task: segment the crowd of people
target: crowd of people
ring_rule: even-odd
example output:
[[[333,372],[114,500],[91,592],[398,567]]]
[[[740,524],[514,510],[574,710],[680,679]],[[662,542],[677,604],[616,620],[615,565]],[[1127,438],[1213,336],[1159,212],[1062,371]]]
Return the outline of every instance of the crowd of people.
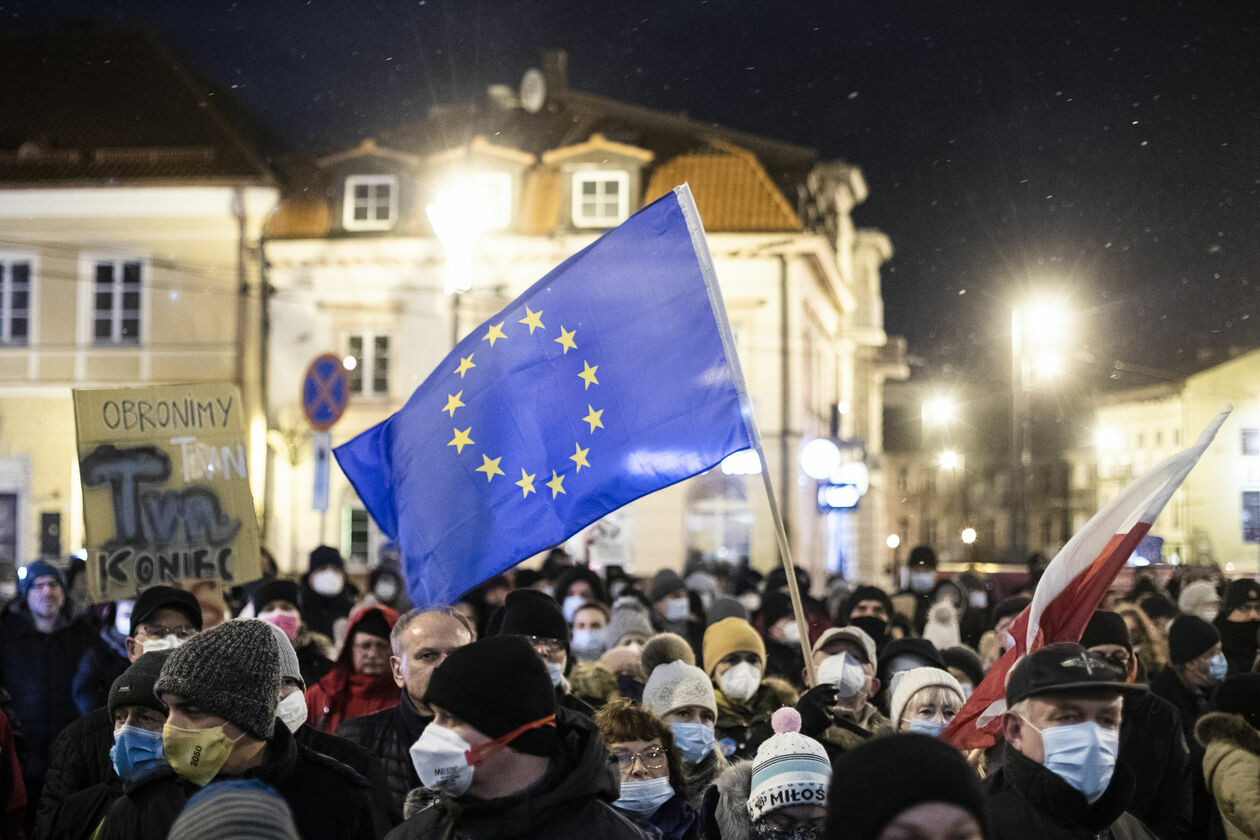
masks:
[[[989,749],[959,750],[941,735],[1008,647],[1012,622],[1029,605],[1043,562],[1007,592],[977,574],[940,574],[930,547],[916,548],[901,592],[794,571],[806,622],[797,621],[786,571],[699,567],[635,577],[616,567],[592,571],[554,550],[540,570],[518,569],[487,581],[450,606],[412,609],[398,567],[384,562],[358,589],[337,550],[322,545],[299,581],[268,573],[243,588],[151,586],[134,600],[91,606],[68,578],[83,571],[39,560],[23,568],[0,618],[0,838],[139,840],[234,838],[568,838],[970,840],[1061,838],[1253,839],[1260,837],[1260,583],[1251,577],[1227,581],[1214,567],[1182,566],[1172,576],[1145,574],[1108,596],[1075,642],[1052,643],[1021,659],[1006,677],[1000,737]]]

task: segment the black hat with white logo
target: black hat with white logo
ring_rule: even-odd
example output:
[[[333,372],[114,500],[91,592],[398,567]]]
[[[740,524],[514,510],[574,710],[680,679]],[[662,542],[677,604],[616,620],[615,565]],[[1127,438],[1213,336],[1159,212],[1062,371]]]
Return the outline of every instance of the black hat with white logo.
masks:
[[[1059,643],[1046,646],[1029,655],[1017,664],[1011,673],[1006,688],[1006,700],[1008,708],[1025,699],[1050,693],[1090,691],[1114,691],[1118,693],[1140,693],[1147,689],[1143,686],[1137,686],[1127,683],[1124,676],[1106,661],[1077,644]]]

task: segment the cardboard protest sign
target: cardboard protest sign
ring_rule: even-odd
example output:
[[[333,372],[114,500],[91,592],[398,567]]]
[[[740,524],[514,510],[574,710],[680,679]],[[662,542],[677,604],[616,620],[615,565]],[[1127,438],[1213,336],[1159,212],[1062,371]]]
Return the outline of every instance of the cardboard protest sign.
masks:
[[[249,484],[242,404],[238,389],[230,384],[210,383],[167,386],[79,390],[73,392],[88,553],[88,585],[94,603],[129,597],[150,586],[207,578],[237,585],[261,577],[257,523]]]

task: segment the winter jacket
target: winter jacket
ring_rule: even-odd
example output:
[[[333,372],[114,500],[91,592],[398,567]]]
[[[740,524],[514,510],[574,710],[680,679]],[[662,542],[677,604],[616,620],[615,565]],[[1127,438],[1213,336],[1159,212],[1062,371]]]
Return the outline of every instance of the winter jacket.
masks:
[[[721,775],[730,765],[726,759],[716,747],[707,754],[701,761],[695,764],[684,762],[683,767],[686,776],[688,801],[696,812],[700,811],[705,794]]]
[[[770,716],[781,707],[794,705],[797,699],[795,690],[783,680],[771,677],[764,679],[754,695],[747,702],[733,700],[725,695],[719,687],[715,689],[718,714],[715,726],[715,735],[718,747],[729,760],[736,760],[753,757],[761,743],[773,734],[770,724]]]
[[[400,811],[396,816],[393,798],[388,790],[381,761],[374,754],[344,738],[318,730],[303,724],[293,736],[296,743],[310,750],[341,762],[367,780],[373,796],[381,810],[389,817],[391,826],[400,819]]]
[[[1134,776],[1123,764],[1117,764],[1108,788],[1092,806],[1083,795],[1056,774],[1008,746],[999,769],[985,781],[990,821],[989,840],[1158,840],[1137,818],[1126,812],[1135,786]]]
[[[1203,772],[1208,788],[1213,795],[1224,825],[1227,840],[1255,840],[1260,837],[1260,733],[1240,715],[1215,711],[1201,718],[1196,727],[1196,737],[1205,750]]]
[[[123,793],[121,782],[116,777],[111,781],[97,784],[76,792],[57,803],[37,827],[34,836],[35,840],[89,840],[111,806]]]
[[[857,721],[844,717],[834,718],[835,722],[826,728],[819,740],[823,745],[832,764],[845,752],[853,749],[874,737],[890,734],[894,731],[889,721],[871,703],[866,703]]]
[[[61,802],[71,795],[102,783],[121,785],[108,754],[114,743],[113,720],[107,708],[100,708],[66,726],[53,744],[43,789],[38,806],[36,827],[43,826]]]
[[[1143,822],[1161,840],[1190,840],[1192,815],[1191,754],[1183,735],[1176,709],[1165,700],[1149,692],[1125,697],[1122,720],[1119,759],[1135,774],[1136,786],[1128,811]]]
[[[766,654],[766,663],[765,674],[769,676],[778,677],[786,681],[799,690],[802,683],[802,671],[804,667],[803,653],[799,644],[787,644],[768,638],[765,640]]]
[[[95,709],[107,704],[109,690],[113,683],[130,665],[125,648],[125,637],[122,637],[122,648],[116,629],[111,625],[99,632],[99,643],[90,648],[81,660],[73,681],[73,691],[80,708]]]
[[[14,734],[7,716],[0,710],[0,838],[20,838],[27,811],[27,801],[25,788],[18,759]]]
[[[1220,612],[1214,622],[1221,635],[1223,652],[1228,663],[1228,676],[1249,672],[1256,662],[1257,650],[1260,645],[1260,621],[1255,620],[1239,622],[1228,621],[1226,612]]]
[[[398,704],[393,708],[345,721],[337,728],[337,735],[356,744],[379,758],[384,770],[385,783],[392,800],[390,814],[395,823],[401,822],[403,803],[409,791],[420,785],[409,751],[432,720],[431,716],[424,716],[416,708],[409,695],[403,690]]]
[[[63,624],[51,633],[42,633],[37,629],[24,601],[18,600],[11,603],[0,617],[0,684],[12,695],[15,711],[21,723],[25,740],[23,774],[32,795],[38,790],[46,773],[51,745],[59,732],[72,721],[91,710],[92,706],[79,706],[73,694],[73,680],[86,653],[100,643],[96,631],[85,619],[69,619],[69,608],[63,609]]]
[[[333,668],[334,664],[331,658],[333,645],[330,638],[303,628],[294,641],[300,672],[304,685],[313,686]]]
[[[638,814],[618,809],[621,814],[637,826],[646,836],[656,840],[699,840],[700,825],[699,816],[682,793],[677,793],[650,815]]]
[[[274,733],[269,741],[263,763],[242,773],[244,778],[255,778],[275,788],[290,806],[300,836],[305,840],[377,840],[388,830],[388,820],[371,797],[367,781],[342,763],[298,745],[282,722],[276,721]],[[171,826],[186,802],[200,788],[166,768],[162,768],[131,787],[108,809],[98,840],[166,840]]]
[[[347,627],[346,641],[334,667],[305,693],[308,710],[307,725],[332,734],[343,720],[358,717],[394,707],[398,703],[399,691],[390,673],[371,676],[354,672],[352,643],[358,625],[371,610],[379,610],[385,614],[391,627],[398,617],[391,609],[382,607],[371,607],[358,611]]]
[[[620,791],[618,766],[611,761],[597,729],[587,717],[562,708],[556,712],[560,748],[542,780],[524,791],[494,800],[480,800],[466,795],[454,799],[419,788],[408,797],[408,820],[387,835],[387,840],[484,840],[491,838],[532,838],[536,840],[572,840],[576,838],[601,838],[605,840],[644,840],[646,835],[612,806]]]
[[[1209,695],[1185,685],[1176,674],[1173,668],[1169,667],[1156,676],[1150,684],[1152,692],[1171,703],[1176,709],[1184,738],[1190,749],[1191,779],[1191,837],[1208,839],[1216,809],[1203,777],[1202,766],[1204,752],[1194,735],[1194,728],[1197,722],[1209,709]]]
[[[334,625],[338,620],[348,617],[359,596],[359,590],[347,579],[341,592],[333,596],[323,596],[309,586],[309,572],[300,579],[300,594],[302,601],[302,618],[304,623],[310,630],[330,638],[334,638]]]
[[[701,811],[702,837],[706,840],[749,840],[752,834],[751,818],[747,806],[751,791],[752,761],[741,761],[730,766],[718,779],[717,783],[706,793]]]

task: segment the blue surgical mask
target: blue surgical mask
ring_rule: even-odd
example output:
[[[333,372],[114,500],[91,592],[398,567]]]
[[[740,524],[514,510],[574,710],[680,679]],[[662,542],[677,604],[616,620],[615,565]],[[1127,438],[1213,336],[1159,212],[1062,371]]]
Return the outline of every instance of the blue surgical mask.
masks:
[[[108,753],[116,773],[124,782],[131,783],[145,776],[165,763],[162,733],[128,725],[123,725],[114,731],[115,742]]]
[[[909,723],[908,728],[908,732],[923,734],[937,739],[946,727],[946,723],[938,721],[918,718],[914,718]]]
[[[571,648],[580,661],[591,661],[599,658],[606,648],[606,628],[594,628],[592,629],[576,629],[572,631]]]
[[[638,781],[622,781],[620,789],[620,796],[613,804],[616,808],[634,813],[648,815],[654,813],[670,799],[674,796],[674,791],[667,776],[661,778]]]
[[[564,665],[560,663],[546,662],[546,668],[550,677],[553,686],[558,687],[562,684],[564,673]]]
[[[713,724],[672,722],[671,727],[675,743],[681,754],[684,762],[691,764],[698,764],[713,751],[715,743],[715,730]]]
[[[1100,798],[1110,783],[1116,763],[1119,749],[1119,729],[1106,729],[1092,720],[1080,723],[1050,727],[1040,730],[1044,748],[1043,765],[1084,795],[1091,804]]]
[[[1225,681],[1228,671],[1228,662],[1223,652],[1219,652],[1209,659],[1209,675],[1217,683]]]
[[[575,594],[565,597],[562,603],[562,611],[566,622],[572,624],[576,613],[589,599],[582,595]]]

